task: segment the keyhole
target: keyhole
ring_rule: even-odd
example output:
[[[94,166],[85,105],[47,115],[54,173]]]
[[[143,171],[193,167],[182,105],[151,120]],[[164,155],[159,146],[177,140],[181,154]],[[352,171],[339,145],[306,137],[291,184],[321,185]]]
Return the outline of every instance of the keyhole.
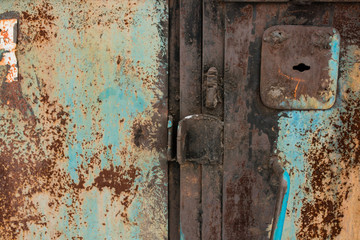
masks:
[[[300,63],[300,64],[293,66],[293,70],[296,70],[302,72],[306,71],[310,69],[310,66],[305,65],[304,63]]]

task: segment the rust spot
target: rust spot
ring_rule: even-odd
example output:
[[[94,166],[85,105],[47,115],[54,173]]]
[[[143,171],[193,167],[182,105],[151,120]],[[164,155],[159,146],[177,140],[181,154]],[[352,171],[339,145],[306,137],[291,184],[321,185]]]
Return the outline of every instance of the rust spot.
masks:
[[[57,35],[53,28],[56,26],[55,21],[58,18],[50,14],[53,10],[53,6],[46,2],[41,5],[37,5],[33,7],[32,11],[25,11],[21,12],[20,24],[21,30],[20,34],[21,39],[28,41],[32,44],[41,46],[42,43],[49,41],[52,37],[56,37]],[[25,46],[23,41],[23,47]]]
[[[152,130],[152,126],[150,122],[150,121],[142,119],[136,119],[132,127],[133,133],[133,140],[134,144],[138,147],[150,147],[149,142],[148,140],[153,133]]]
[[[21,81],[22,77],[20,75],[19,77],[19,81],[9,83],[5,81],[7,80],[3,80],[0,90],[0,99],[2,104],[5,105],[9,106],[11,108],[18,109],[22,114],[25,117],[33,116],[33,111],[31,107],[24,98],[22,93],[21,86]],[[6,76],[6,72],[4,75],[0,72],[1,76]],[[7,70],[4,71],[7,72]],[[5,68],[0,68],[3,69]]]
[[[109,189],[114,189],[116,196],[118,196],[124,192],[130,192],[130,189],[133,187],[136,177],[140,175],[139,173],[140,169],[133,166],[135,165],[130,165],[128,169],[126,169],[121,166],[115,166],[111,165],[109,169],[103,169],[95,179],[93,185],[100,190],[106,187],[111,188]],[[126,201],[126,207],[130,204]]]
[[[231,238],[235,238],[239,236],[239,234],[245,238],[249,238],[253,237],[250,231],[254,219],[252,217],[252,201],[251,197],[252,193],[252,185],[254,181],[250,173],[244,173],[242,177],[233,182],[229,182],[226,188],[227,200],[227,205],[233,207],[226,209],[224,216],[225,226],[231,227],[231,229],[224,229],[228,234],[232,234],[227,237]]]

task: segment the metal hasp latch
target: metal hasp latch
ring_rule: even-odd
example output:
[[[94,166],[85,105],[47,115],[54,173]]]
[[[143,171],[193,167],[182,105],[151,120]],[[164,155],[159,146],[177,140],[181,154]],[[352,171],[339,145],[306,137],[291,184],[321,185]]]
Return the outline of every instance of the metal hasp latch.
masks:
[[[278,109],[328,109],[332,107],[335,102],[337,86],[338,70],[339,63],[340,35],[334,28],[328,27],[300,26],[290,25],[272,26],[264,32],[262,46],[261,69],[260,94],[263,102],[267,107]]]
[[[211,67],[208,71],[206,75],[205,85],[206,93],[206,97],[205,106],[210,109],[214,109],[219,101],[218,84],[218,72],[216,68],[215,67]]]
[[[223,146],[222,142],[223,136],[223,122],[217,118],[213,116],[201,114],[196,115],[189,115],[179,122],[177,133],[177,161],[181,164],[188,161],[203,164],[222,164]]]

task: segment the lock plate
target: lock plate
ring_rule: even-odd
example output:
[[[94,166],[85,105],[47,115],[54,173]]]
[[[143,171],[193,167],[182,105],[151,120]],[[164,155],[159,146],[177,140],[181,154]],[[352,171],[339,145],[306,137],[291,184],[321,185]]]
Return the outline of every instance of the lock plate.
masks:
[[[290,25],[282,25],[271,27],[264,32],[262,43],[261,75],[260,90],[261,99],[266,106],[277,109],[327,109],[332,107],[335,101],[338,75],[339,52],[340,36],[336,29],[329,27],[299,26]]]

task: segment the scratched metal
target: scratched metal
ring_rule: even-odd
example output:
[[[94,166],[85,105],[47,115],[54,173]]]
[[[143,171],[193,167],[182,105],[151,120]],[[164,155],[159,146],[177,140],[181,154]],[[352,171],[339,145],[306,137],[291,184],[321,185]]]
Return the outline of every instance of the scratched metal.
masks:
[[[0,1],[1,10],[19,17],[19,31],[16,55],[19,66],[19,81],[7,80],[8,66],[1,66],[2,85],[0,91],[0,239],[165,239],[167,234],[166,117],[167,110],[166,97],[166,37],[167,1],[147,0],[105,1],[31,0],[7,1]]]

